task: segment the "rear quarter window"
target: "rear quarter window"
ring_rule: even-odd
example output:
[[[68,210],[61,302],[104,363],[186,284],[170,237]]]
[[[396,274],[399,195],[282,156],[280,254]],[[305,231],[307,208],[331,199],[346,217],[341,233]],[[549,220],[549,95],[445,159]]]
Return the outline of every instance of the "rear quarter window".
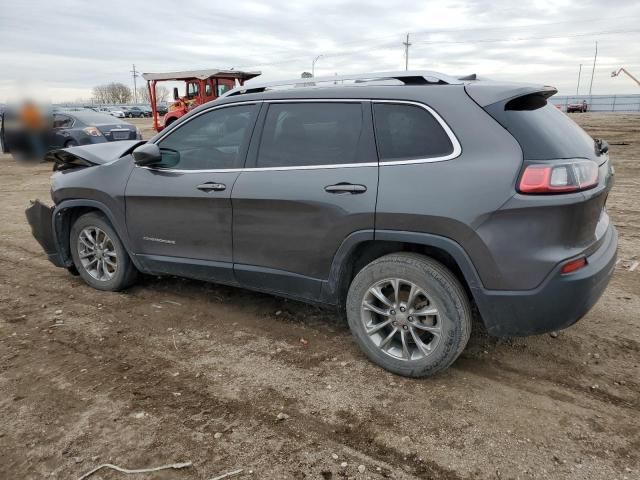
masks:
[[[444,157],[452,153],[454,149],[451,139],[440,124],[430,112],[420,106],[396,103],[377,103],[373,105],[374,110],[375,130],[380,161],[405,160]]]
[[[507,130],[511,133],[521,146],[525,160],[537,160],[579,158],[595,159],[597,155],[594,145],[594,140],[579,126],[569,117],[547,101],[546,97],[540,94],[531,94],[506,101],[501,101],[485,107],[485,110]]]

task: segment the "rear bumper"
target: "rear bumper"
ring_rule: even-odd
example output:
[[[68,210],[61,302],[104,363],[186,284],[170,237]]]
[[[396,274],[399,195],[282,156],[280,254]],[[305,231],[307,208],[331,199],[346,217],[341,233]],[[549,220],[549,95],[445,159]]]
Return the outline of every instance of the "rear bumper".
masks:
[[[564,275],[560,273],[561,264],[557,266],[540,286],[534,290],[512,291],[474,289],[473,294],[488,331],[493,336],[522,336],[533,335],[567,328],[582,318],[596,303],[608,285],[615,266],[618,240],[617,233],[614,227],[610,225],[599,248],[587,258],[587,266],[571,274]]]
[[[53,221],[54,207],[48,207],[39,201],[37,199],[25,212],[29,224],[30,224],[33,236],[41,246],[51,262],[58,267],[65,267],[65,263],[60,254],[55,234]]]

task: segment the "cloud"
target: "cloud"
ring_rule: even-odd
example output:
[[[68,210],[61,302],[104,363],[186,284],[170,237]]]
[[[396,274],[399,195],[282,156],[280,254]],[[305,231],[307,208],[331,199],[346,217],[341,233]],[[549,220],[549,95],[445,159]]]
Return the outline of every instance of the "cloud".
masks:
[[[185,3],[157,0],[151,3],[116,0],[99,7],[83,1],[57,0],[5,2],[0,13],[0,101],[6,101],[23,90],[26,83],[48,91],[55,101],[89,98],[93,85],[114,81],[132,84],[130,72],[132,63],[141,71],[166,71],[215,67],[261,69],[266,79],[298,77],[302,71],[310,70],[312,59],[322,54],[316,65],[317,75],[404,69],[404,33],[411,32],[410,67],[414,69],[435,69],[454,74],[478,73],[489,77],[556,85],[562,93],[574,93],[579,65],[583,64],[583,86],[589,84],[595,39],[599,41],[599,60],[594,79],[594,93],[640,93],[639,87],[625,77],[610,78],[610,72],[621,65],[640,73],[640,26],[640,1],[620,0],[612,10],[604,0],[541,0],[517,3],[505,0],[445,0],[437,2],[304,0],[274,3],[254,1],[214,2],[196,0]],[[627,33],[583,35],[614,31]]]

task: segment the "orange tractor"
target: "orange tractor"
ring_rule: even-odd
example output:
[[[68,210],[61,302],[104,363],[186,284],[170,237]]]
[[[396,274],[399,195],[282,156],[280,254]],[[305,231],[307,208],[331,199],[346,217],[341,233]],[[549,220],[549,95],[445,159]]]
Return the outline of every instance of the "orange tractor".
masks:
[[[147,82],[153,118],[154,129],[159,132],[194,108],[205,103],[216,99],[237,85],[243,85],[246,80],[259,76],[262,72],[246,72],[234,70],[209,69],[205,70],[159,73],[143,73],[143,77]],[[156,83],[164,81],[185,81],[185,94],[181,96],[177,87],[173,89],[173,96],[174,102],[169,108],[161,126],[157,109]]]

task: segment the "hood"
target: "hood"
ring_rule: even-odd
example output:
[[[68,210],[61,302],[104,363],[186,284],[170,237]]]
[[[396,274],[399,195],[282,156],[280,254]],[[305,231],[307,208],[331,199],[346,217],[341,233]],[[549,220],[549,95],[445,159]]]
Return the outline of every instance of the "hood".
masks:
[[[45,160],[54,162],[54,171],[104,164],[118,159],[128,154],[139,145],[146,143],[145,141],[135,140],[120,141],[71,147],[63,149],[53,150],[46,154]]]

